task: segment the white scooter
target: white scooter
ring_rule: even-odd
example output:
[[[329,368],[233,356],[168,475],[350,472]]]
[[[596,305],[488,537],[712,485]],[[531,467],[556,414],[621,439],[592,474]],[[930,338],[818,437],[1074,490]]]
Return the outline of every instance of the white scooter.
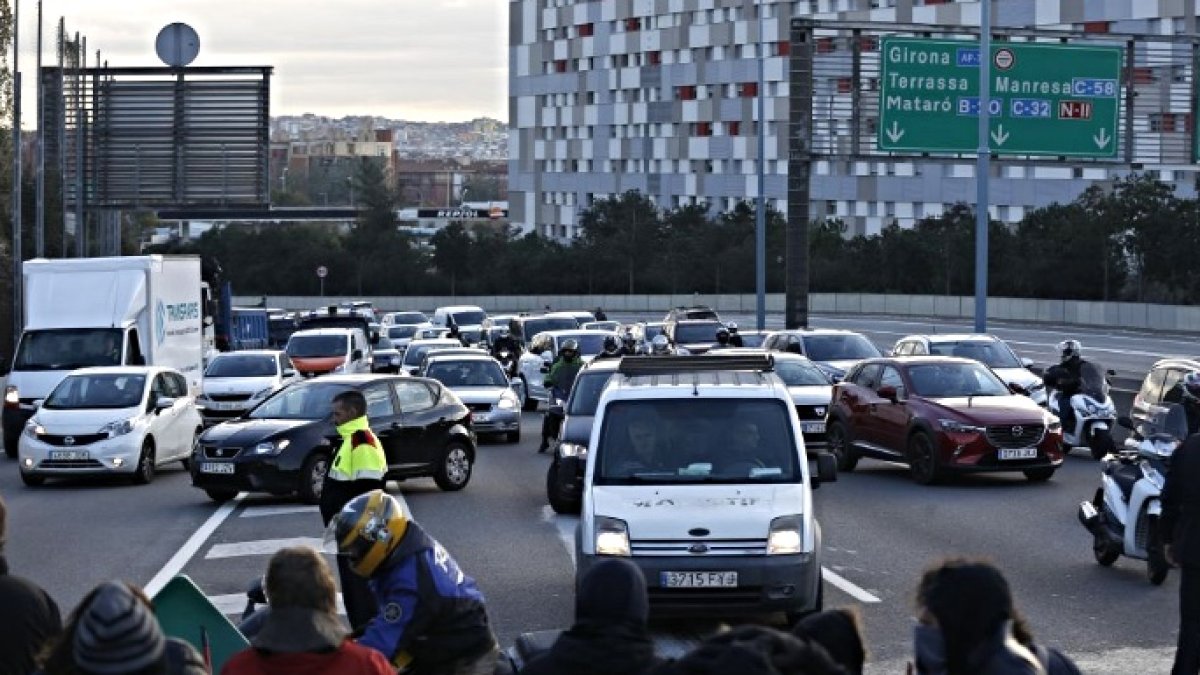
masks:
[[[1167,404],[1158,410],[1152,420],[1141,429],[1143,439],[1135,450],[1126,450],[1106,456],[1102,463],[1101,484],[1092,500],[1080,503],[1078,514],[1079,520],[1093,535],[1093,551],[1095,559],[1101,566],[1111,566],[1121,555],[1147,561],[1147,572],[1150,583],[1160,586],[1167,577],[1170,567],[1165,557],[1160,526],[1162,509],[1161,495],[1170,458],[1187,435],[1187,417],[1180,404]],[[1120,425],[1133,428],[1129,418],[1121,417]]]
[[[1070,403],[1074,412],[1074,422],[1069,429],[1064,424],[1063,433],[1064,452],[1069,452],[1071,448],[1088,447],[1094,459],[1099,459],[1115,451],[1116,446],[1111,434],[1117,418],[1115,405],[1109,393],[1110,388],[1104,371],[1094,363],[1086,362],[1081,365],[1080,392],[1071,397]],[[1047,398],[1048,410],[1061,418],[1061,396],[1059,390],[1049,390]]]

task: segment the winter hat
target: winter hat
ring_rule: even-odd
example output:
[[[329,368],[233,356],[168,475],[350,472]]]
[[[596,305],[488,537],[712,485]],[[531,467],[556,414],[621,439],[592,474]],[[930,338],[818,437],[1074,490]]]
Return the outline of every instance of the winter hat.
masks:
[[[643,626],[648,622],[649,606],[645,579],[640,569],[630,561],[622,558],[606,558],[599,561],[586,572],[581,580],[576,602],[576,619],[616,623],[628,622]]]
[[[165,637],[150,609],[124,584],[117,582],[105,582],[96,589],[90,602],[79,618],[74,639],[74,657],[76,665],[83,671],[97,675],[118,675],[142,670],[160,661],[164,653]]]

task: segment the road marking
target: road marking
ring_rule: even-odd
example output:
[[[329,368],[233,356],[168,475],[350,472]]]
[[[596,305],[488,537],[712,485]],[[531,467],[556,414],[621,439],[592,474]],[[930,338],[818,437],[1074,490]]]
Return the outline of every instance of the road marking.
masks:
[[[239,517],[243,518],[266,517],[278,515],[305,514],[319,514],[319,508],[316,506],[248,506],[240,513]]]
[[[271,555],[284,548],[302,546],[310,547],[319,551],[323,550],[323,539],[310,537],[296,537],[290,538],[257,540],[214,545],[205,556],[205,559],[218,559],[249,556]]]
[[[228,616],[235,615],[239,618],[245,608],[247,600],[245,593],[238,594],[214,595],[207,596],[208,600],[223,614]],[[337,593],[336,602],[337,610],[339,614],[345,615],[345,611],[342,593]]]
[[[822,570],[824,580],[828,582],[835,587],[861,602],[868,603],[880,603],[881,599],[851,582],[823,565]]]
[[[200,528],[196,530],[180,549],[176,552],[150,581],[145,585],[144,590],[149,597],[153,597],[172,579],[177,576],[213,533],[229,516],[247,494],[242,492],[219,507]]]

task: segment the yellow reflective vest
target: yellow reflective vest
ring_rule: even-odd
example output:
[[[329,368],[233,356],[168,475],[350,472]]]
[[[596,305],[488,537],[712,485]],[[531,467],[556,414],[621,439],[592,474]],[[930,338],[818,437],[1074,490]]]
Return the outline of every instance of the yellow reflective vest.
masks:
[[[366,479],[382,480],[387,470],[386,456],[379,441],[370,429],[367,417],[363,416],[346,422],[336,428],[342,439],[327,478],[343,481],[354,481]]]

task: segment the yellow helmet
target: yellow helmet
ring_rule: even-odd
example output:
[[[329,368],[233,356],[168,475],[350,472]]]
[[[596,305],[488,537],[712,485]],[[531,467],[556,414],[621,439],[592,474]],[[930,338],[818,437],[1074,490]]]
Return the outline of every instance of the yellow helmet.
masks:
[[[406,532],[409,520],[400,504],[383,490],[377,489],[351,499],[331,521],[326,531],[326,541],[335,542],[339,553],[348,556],[352,570],[361,576],[370,577],[387,557],[400,543]]]

